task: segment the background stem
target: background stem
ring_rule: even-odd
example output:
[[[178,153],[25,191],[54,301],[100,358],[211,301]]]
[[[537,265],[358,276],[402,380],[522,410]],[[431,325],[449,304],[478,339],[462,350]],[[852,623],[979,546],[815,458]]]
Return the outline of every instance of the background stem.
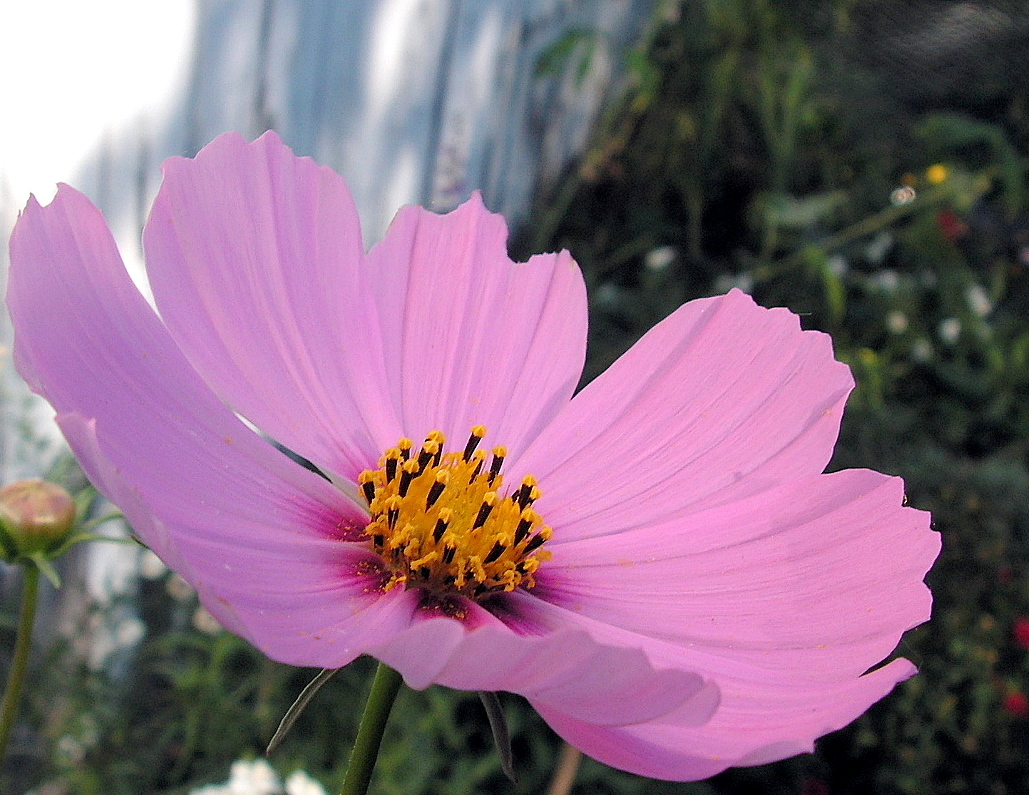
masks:
[[[5,759],[7,746],[15,724],[27,669],[35,616],[38,602],[39,570],[34,564],[28,564],[23,567],[24,575],[21,611],[14,652],[0,714],[0,760]]]
[[[546,795],[569,795],[574,784],[582,756],[581,751],[567,743],[563,743],[558,763]]]

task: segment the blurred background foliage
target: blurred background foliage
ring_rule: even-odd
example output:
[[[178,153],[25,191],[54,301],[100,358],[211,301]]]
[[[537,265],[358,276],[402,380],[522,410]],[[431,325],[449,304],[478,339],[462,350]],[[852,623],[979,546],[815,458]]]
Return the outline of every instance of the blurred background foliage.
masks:
[[[600,125],[588,153],[555,189],[541,193],[532,221],[512,241],[515,254],[568,247],[585,270],[592,302],[588,381],[682,301],[739,287],[765,305],[789,306],[809,328],[827,330],[857,379],[833,467],[870,467],[904,476],[911,505],[933,512],[945,551],[929,578],[936,597],[933,622],[907,635],[899,652],[917,662],[922,672],[850,727],[819,742],[817,753],[760,768],[731,771],[699,784],[666,784],[624,775],[584,759],[574,793],[792,793],[805,794],[1025,793],[1029,774],[1029,199],[1025,193],[1029,145],[1029,12],[1024,3],[866,0],[693,0],[661,3],[653,24],[630,57],[628,88]],[[40,663],[3,791],[40,793],[185,793],[206,782],[224,781],[231,760],[258,756],[288,705],[314,672],[285,669],[210,625],[188,590],[168,571],[153,566],[132,601],[142,612],[143,639],[99,662],[57,643]],[[538,717],[516,699],[506,699],[520,782],[503,779],[477,697],[433,688],[401,695],[372,789],[381,793],[524,793],[545,791],[560,745]],[[372,667],[360,660],[326,686],[272,761],[281,775],[302,768],[332,788],[353,737]],[[588,73],[597,42],[590,30],[574,30],[541,57],[538,71]],[[118,604],[83,608],[83,624],[108,621]],[[13,614],[0,627],[3,644],[13,635]]]

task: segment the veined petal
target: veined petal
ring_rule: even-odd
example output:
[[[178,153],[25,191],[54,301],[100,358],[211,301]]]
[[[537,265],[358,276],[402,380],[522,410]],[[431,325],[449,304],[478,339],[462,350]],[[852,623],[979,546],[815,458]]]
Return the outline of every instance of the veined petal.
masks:
[[[193,159],[172,158],[164,164],[164,177],[144,233],[148,273],[158,308],[177,343],[214,391],[236,411],[279,442],[322,467],[353,480],[402,434],[388,400],[375,305],[367,299],[367,273],[356,207],[342,177],[306,158],[298,158],[271,131],[251,144],[235,133],[220,136]]]
[[[813,750],[814,740],[848,724],[915,672],[907,660],[896,660],[888,665],[842,685],[817,687],[806,683],[794,686],[778,681],[766,688],[754,683],[727,683],[721,680],[722,700],[714,716],[702,726],[690,727],[659,720],[625,727],[597,726],[562,713],[549,705],[532,702],[542,716],[560,736],[589,755],[616,768],[659,779],[685,781],[705,779],[733,766],[760,765]]]
[[[806,677],[801,670],[777,668],[773,657],[767,665],[736,659],[722,649],[649,637],[551,604],[524,592],[516,596],[513,607],[526,623],[540,633],[577,626],[600,643],[641,649],[656,668],[695,673],[716,685],[721,696],[714,714],[702,725],[683,722],[675,711],[637,724],[616,728],[600,726],[562,712],[561,707],[529,699],[551,726],[569,742],[603,762],[638,774],[672,780],[694,780],[711,776],[730,766],[760,764],[811,750],[816,738],[845,726],[915,672],[913,664],[901,658],[861,676],[839,668],[836,678],[824,676]]]
[[[296,464],[251,431],[210,391],[185,359],[149,305],[131,283],[100,213],[84,196],[63,185],[47,208],[30,200],[12,235],[8,302],[16,330],[15,355],[21,374],[54,406],[78,458],[98,487],[121,507],[136,532],[196,587],[209,610],[272,656],[308,664],[342,664],[354,650],[313,658],[301,652],[305,635],[344,635],[348,621],[388,631],[394,622],[373,614],[390,612],[389,602],[373,605],[359,595],[369,583],[357,563],[365,553],[342,541],[359,534],[367,515],[328,482]]]
[[[834,360],[829,336],[800,330],[797,317],[785,309],[764,310],[739,290],[729,295],[689,302],[652,329],[638,343],[582,391],[509,469],[515,483],[526,471],[538,477],[543,495],[536,506],[561,539],[593,537],[644,525],[756,493],[781,482],[822,472],[831,455],[845,402],[853,383],[848,367]]]
[[[198,590],[206,605],[212,603],[234,614],[244,629],[241,633],[272,659],[297,666],[339,668],[410,626],[418,610],[419,594],[398,588],[382,594],[377,557],[363,546],[326,540],[301,544],[289,543],[240,550],[238,543],[213,543],[209,538],[193,535],[184,539],[180,546],[193,564]]]
[[[858,676],[893,650],[904,631],[929,619],[932,596],[922,579],[940,551],[940,535],[930,529],[930,514],[903,506],[903,481],[866,470],[853,470],[794,481],[760,494],[673,520],[602,537],[566,542],[556,538],[548,545],[554,556],[539,573],[534,595],[579,614],[648,636],[712,650],[719,655],[816,680]]]
[[[518,634],[498,621],[483,623],[469,631],[457,621],[435,617],[418,623],[371,651],[376,657],[402,673],[410,686],[419,689],[435,683],[463,690],[514,692],[560,709],[564,713],[595,724],[616,725],[645,721],[674,712],[682,723],[700,724],[709,718],[718,703],[718,689],[691,672],[655,669],[641,650],[600,643],[581,630],[563,629],[540,636]]]
[[[463,443],[472,427],[483,423],[489,430],[488,444],[505,444],[512,456],[520,452],[569,400],[582,372],[586,340],[586,296],[581,272],[567,253],[537,255],[524,264],[512,264],[506,251],[507,227],[501,216],[487,212],[478,194],[450,214],[439,216],[417,207],[406,207],[397,214],[384,239],[367,255],[371,289],[377,306],[391,397],[406,434],[418,440],[434,428]]]

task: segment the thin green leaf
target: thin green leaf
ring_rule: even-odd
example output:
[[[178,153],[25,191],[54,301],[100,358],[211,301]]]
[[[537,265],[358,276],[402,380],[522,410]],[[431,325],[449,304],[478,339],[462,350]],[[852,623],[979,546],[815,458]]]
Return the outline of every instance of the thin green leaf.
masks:
[[[480,691],[478,694],[486,712],[500,759],[502,769],[505,774],[512,782],[517,783],[517,779],[513,765],[513,754],[510,734],[499,698],[495,692],[486,692]]]
[[[295,701],[287,711],[267,746],[265,753],[269,755],[275,751],[282,742],[303,711],[321,688],[325,684],[341,669],[322,669],[303,690]]]
[[[55,589],[59,589],[61,585],[60,577],[44,553],[37,553],[29,556],[29,560],[51,583]]]

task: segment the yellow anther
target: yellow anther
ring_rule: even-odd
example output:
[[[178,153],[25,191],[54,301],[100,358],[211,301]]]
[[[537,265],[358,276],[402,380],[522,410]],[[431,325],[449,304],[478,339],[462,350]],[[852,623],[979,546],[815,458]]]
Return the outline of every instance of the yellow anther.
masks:
[[[483,526],[487,520],[493,508],[497,503],[499,499],[496,492],[487,492],[484,496],[472,528],[473,530]]]
[[[362,491],[367,503],[370,507],[375,497],[375,486],[373,473],[369,471],[363,471],[358,478],[358,483],[361,487]]]
[[[470,436],[465,448],[462,456],[464,460],[468,460],[472,455],[483,438],[485,437],[487,430],[485,426],[479,425],[472,428]]]
[[[430,565],[440,558],[440,552],[434,549],[423,557],[412,562],[411,564],[411,569],[416,571],[422,568]]]
[[[476,447],[486,434],[485,426],[474,426],[463,453],[444,453],[445,436],[437,430],[429,434],[416,455],[411,455],[414,443],[403,438],[380,459],[380,469],[363,472],[357,480],[368,502],[372,518],[365,533],[391,575],[385,587],[421,588],[437,595],[457,594],[476,599],[495,593],[533,587],[540,562],[551,556],[540,548],[551,535],[550,529],[542,525],[542,517],[529,506],[540,494],[535,477],[527,474],[513,493],[503,493],[502,465],[509,451],[502,445],[495,446],[489,471],[483,471],[486,454]]]

